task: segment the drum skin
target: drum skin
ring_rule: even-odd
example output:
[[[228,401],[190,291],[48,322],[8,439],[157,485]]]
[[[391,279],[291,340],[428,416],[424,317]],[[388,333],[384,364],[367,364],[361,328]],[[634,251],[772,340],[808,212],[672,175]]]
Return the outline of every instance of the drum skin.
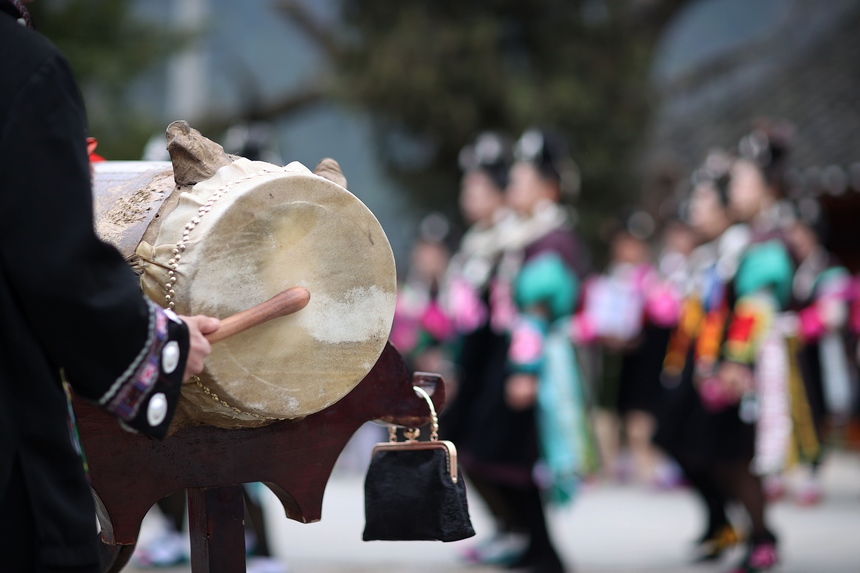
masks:
[[[157,303],[184,315],[203,314],[223,318],[262,302],[286,288],[303,285],[312,293],[309,305],[294,315],[278,318],[214,345],[198,384],[185,384],[174,425],[207,424],[228,428],[261,426],[278,419],[296,419],[317,412],[335,403],[359,383],[374,365],[388,340],[396,298],[395,262],[387,238],[373,214],[353,194],[295,162],[285,167],[239,159],[206,181],[174,190],[167,199],[160,188],[163,172],[147,171],[154,179],[141,187],[141,178],[118,194],[135,198],[124,203],[142,205],[134,218],[135,232],[119,232],[123,224],[101,225],[104,215],[99,215],[100,233],[127,253],[127,245],[140,230],[142,217],[150,219],[131,257],[138,268],[144,293]],[[110,196],[102,189],[96,196],[96,204]]]

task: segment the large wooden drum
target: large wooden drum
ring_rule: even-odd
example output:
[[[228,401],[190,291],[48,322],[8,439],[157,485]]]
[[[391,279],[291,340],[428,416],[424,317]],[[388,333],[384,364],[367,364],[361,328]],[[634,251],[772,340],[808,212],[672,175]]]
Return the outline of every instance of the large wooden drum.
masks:
[[[119,248],[140,275],[142,290],[155,302],[180,314],[226,317],[263,301],[289,287],[304,286],[312,293],[309,305],[294,315],[279,318],[216,344],[197,383],[185,385],[173,428],[192,423],[232,428],[259,426],[276,420],[301,418],[332,405],[358,384],[374,365],[387,341],[394,313],[396,282],[393,254],[382,227],[364,204],[347,190],[295,163],[283,167],[238,158],[207,180],[192,186],[175,187],[171,163],[108,162],[95,165],[95,206],[98,234]]]

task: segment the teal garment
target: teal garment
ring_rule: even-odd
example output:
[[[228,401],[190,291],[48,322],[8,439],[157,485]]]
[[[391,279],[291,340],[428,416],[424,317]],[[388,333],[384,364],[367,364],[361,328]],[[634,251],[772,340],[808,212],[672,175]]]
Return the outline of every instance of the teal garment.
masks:
[[[788,253],[784,245],[779,240],[771,240],[751,245],[743,256],[736,275],[735,284],[735,291],[738,298],[746,296],[761,290],[771,289],[784,310],[790,301],[794,268]]]
[[[554,320],[573,313],[578,295],[579,284],[576,276],[557,253],[548,252],[525,262],[515,281],[515,301],[518,308],[523,309],[528,309],[537,305],[543,305],[550,313],[551,319]]]
[[[577,300],[579,284],[576,276],[557,253],[544,253],[526,262],[516,278],[514,295],[516,304],[522,313],[512,335],[512,349],[521,340],[526,341],[526,346],[536,351],[532,354],[527,352],[528,360],[518,360],[513,355],[511,365],[514,371],[534,374],[538,380],[536,419],[540,447],[543,478],[539,480],[546,489],[547,500],[558,505],[566,504],[573,499],[582,476],[593,470],[596,458],[588,423],[582,378],[572,343],[566,331]],[[536,312],[537,307],[549,313],[550,319],[542,312]]]
[[[543,367],[539,374],[536,418],[543,465],[546,472],[547,500],[558,505],[566,504],[573,499],[582,476],[592,472],[596,464],[596,456],[588,421],[582,375],[579,369],[574,348],[566,332],[567,320],[562,320],[555,323],[548,331],[545,340]]]

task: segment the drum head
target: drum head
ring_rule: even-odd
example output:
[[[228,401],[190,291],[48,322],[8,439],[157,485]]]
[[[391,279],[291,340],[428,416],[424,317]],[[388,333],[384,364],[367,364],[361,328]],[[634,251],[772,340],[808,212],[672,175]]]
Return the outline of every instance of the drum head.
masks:
[[[350,192],[294,163],[286,168],[240,159],[184,195],[162,225],[155,248],[157,261],[168,255],[167,268],[175,268],[174,281],[160,269],[158,284],[144,282],[146,292],[158,303],[174,302],[176,313],[226,317],[264,301],[290,286],[304,286],[312,293],[309,305],[294,315],[278,318],[214,345],[198,385],[186,385],[182,394],[200,410],[193,416],[200,422],[226,427],[259,425],[281,418],[299,418],[324,409],[346,395],[371,370],[386,344],[393,318],[396,294],[396,279],[393,255],[385,234],[373,214]]]

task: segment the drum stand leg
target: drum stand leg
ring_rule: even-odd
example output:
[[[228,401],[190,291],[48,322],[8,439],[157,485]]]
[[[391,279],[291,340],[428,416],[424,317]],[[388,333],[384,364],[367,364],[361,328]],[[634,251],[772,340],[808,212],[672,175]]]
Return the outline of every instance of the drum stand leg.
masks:
[[[242,485],[231,485],[219,487],[187,488],[191,550],[191,565],[192,573],[232,573],[245,570],[244,506]]]

